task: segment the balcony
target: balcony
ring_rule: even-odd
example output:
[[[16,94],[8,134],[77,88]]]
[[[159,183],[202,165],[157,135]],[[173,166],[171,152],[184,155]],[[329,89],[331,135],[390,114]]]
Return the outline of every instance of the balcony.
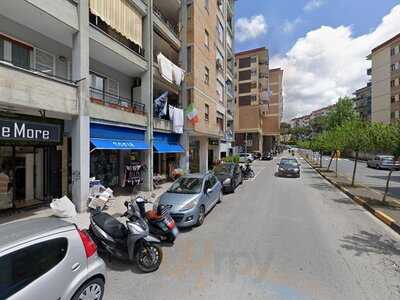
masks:
[[[171,19],[164,15],[160,9],[155,6],[154,6],[153,10],[155,18],[154,19],[154,23],[156,30],[157,30],[161,33],[163,33],[163,36],[177,48],[181,48],[181,43],[179,37],[179,33],[178,24],[176,23]]]
[[[15,65],[11,62],[0,60],[0,103],[4,106],[20,107],[25,114],[30,109],[37,111],[40,110],[66,115],[78,115],[77,92],[77,87],[72,81],[45,73],[28,66],[23,67]]]
[[[91,87],[90,88],[90,98],[91,102],[108,107],[121,110],[127,112],[135,113],[143,115],[145,114],[145,105],[140,102],[135,100],[122,97]]]

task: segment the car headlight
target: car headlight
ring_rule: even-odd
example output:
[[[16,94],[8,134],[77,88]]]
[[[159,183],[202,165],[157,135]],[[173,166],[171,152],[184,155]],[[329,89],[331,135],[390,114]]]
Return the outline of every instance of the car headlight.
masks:
[[[300,169],[296,168],[295,167],[294,172],[299,172],[299,170]]]
[[[231,178],[228,178],[224,180],[223,183],[224,184],[230,184],[231,182]]]
[[[196,199],[191,201],[190,201],[183,206],[180,210],[181,211],[186,211],[194,208],[198,204],[198,200]]]
[[[284,169],[282,168],[278,168],[279,171],[284,171]]]

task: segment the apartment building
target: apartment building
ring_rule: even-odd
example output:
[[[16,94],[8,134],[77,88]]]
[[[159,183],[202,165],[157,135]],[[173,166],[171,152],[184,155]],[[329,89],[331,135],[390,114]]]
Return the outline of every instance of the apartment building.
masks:
[[[367,121],[371,121],[371,84],[368,84],[368,85],[355,91],[354,93],[355,99],[354,98],[355,105],[355,109],[359,114],[361,119]]]
[[[234,127],[235,125],[235,143],[240,149],[238,150],[249,152],[258,151],[262,152],[269,151],[276,146],[280,132],[280,123],[283,109],[282,88],[283,69],[269,69],[269,57],[268,50],[264,47],[238,53],[235,54],[236,66],[236,88],[237,94]]]
[[[371,83],[372,84],[371,91],[372,96],[371,109],[371,120],[374,122],[390,123],[398,120],[400,116],[399,111],[400,113],[400,33],[392,38],[373,49],[371,53],[368,57],[372,62],[371,74],[372,78]]]
[[[105,0],[53,0],[6,0],[0,2],[0,155],[0,209],[25,207],[45,203],[56,197],[69,195],[80,211],[86,209],[89,190],[89,177],[94,176],[105,184],[116,189],[131,182],[126,180],[131,165],[140,162],[147,166],[143,188],[152,189],[153,171],[166,171],[169,166],[178,167],[186,150],[181,146],[182,126],[165,115],[154,115],[154,105],[153,100],[164,94],[168,110],[176,112],[183,118],[180,95],[184,73],[180,65],[180,50],[182,45],[179,28],[181,9],[181,0],[116,0],[105,4]],[[171,69],[174,76],[168,76]]]
[[[183,39],[184,47],[182,51],[186,69],[186,77],[183,86],[183,99],[185,106],[189,108],[189,117],[185,121],[185,148],[189,149],[187,159],[184,163],[192,172],[203,172],[211,168],[213,162],[232,151],[232,137],[227,129],[227,125],[232,126],[232,110],[228,112],[227,107],[228,100],[232,103],[233,93],[233,28],[234,0],[200,0],[198,1],[184,1],[182,8],[182,31],[186,33]]]

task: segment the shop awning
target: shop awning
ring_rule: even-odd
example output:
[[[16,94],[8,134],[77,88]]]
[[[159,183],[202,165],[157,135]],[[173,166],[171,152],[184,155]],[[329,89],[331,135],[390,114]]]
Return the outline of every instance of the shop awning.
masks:
[[[149,147],[147,143],[143,141],[133,140],[113,140],[103,139],[93,138],[92,137],[91,142],[95,148],[95,149],[102,150],[145,150],[149,149]]]
[[[180,145],[176,143],[167,143],[158,141],[154,141],[154,148],[156,153],[181,153],[185,152],[184,148]]]
[[[131,128],[124,127],[114,126],[103,124],[91,123],[90,128],[90,140],[95,149],[102,150],[146,150],[150,148],[147,142],[146,144],[144,131]]]

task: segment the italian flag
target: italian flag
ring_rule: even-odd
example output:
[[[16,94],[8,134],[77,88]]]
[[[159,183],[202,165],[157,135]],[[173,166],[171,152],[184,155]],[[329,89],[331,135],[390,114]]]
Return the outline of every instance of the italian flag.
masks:
[[[193,125],[199,122],[199,119],[197,110],[194,106],[193,104],[189,104],[189,105],[186,109],[186,116],[187,118]]]

